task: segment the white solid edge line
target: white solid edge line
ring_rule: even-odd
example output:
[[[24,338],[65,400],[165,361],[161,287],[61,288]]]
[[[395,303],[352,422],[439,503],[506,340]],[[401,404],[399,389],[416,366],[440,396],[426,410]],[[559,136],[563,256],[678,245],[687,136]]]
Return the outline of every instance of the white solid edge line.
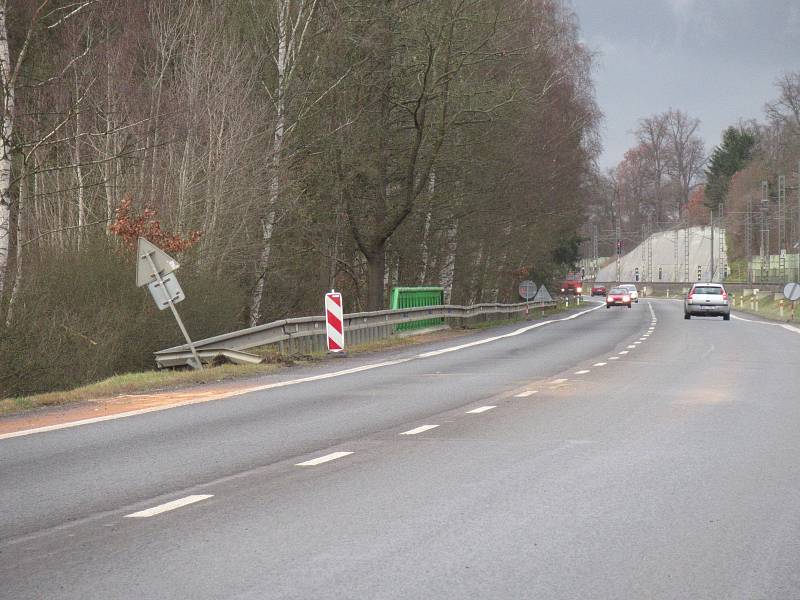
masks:
[[[530,396],[537,393],[539,391],[537,390],[527,390],[522,392],[515,395],[514,397],[521,398]]]
[[[315,458],[304,462],[298,463],[294,466],[315,466],[327,462],[353,454],[353,452],[335,452],[330,454]]]
[[[440,425],[424,425],[419,427],[418,427],[411,430],[400,433],[400,435],[414,435],[436,428]]]
[[[214,396],[214,400],[224,399],[262,391],[333,378],[374,369],[401,364],[417,359],[422,359],[487,343],[501,339],[515,336],[552,323],[571,320],[599,309],[605,305],[599,305],[592,308],[561,319],[557,319],[536,323],[503,335],[487,338],[470,343],[416,355],[411,357],[360,366],[333,372],[263,385],[245,388]],[[210,401],[204,397],[197,397],[192,399],[167,405],[151,407],[63,423],[0,434],[0,440],[65,429],[161,411]]]
[[[786,324],[780,323],[776,323],[754,320],[741,317],[732,314],[731,316],[733,319],[757,324],[762,325],[779,327],[791,332],[800,334],[800,329],[796,327]]]
[[[553,323],[567,321],[578,317],[601,308],[602,304],[598,306],[561,319],[555,319],[541,322],[520,328],[509,333],[482,339],[472,342],[416,355],[416,358],[426,358],[477,346],[506,338],[517,336],[537,328],[545,326]]]
[[[492,409],[496,408],[495,404],[490,406],[484,406],[474,409],[467,411],[467,414],[477,414],[485,412]]]
[[[125,518],[142,518],[151,517],[157,515],[198,502],[213,497],[213,495],[208,494],[204,495],[192,495],[137,512],[131,514],[125,515]]]

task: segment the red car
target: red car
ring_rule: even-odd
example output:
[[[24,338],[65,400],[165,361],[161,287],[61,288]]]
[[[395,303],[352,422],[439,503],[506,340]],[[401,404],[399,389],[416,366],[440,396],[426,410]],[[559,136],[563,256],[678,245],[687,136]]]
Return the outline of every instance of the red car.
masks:
[[[591,296],[606,295],[607,291],[607,290],[606,286],[599,284],[597,284],[592,286],[591,291]]]
[[[612,288],[606,298],[606,305],[607,309],[613,306],[626,306],[631,309],[631,298],[630,291],[624,288]]]

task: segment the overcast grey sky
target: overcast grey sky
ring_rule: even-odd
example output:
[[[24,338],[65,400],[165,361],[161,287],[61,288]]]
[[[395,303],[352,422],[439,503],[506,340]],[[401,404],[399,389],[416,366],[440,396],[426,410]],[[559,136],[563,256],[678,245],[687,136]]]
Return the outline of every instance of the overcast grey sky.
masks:
[[[604,151],[599,163],[603,169],[615,166],[634,143],[633,132],[639,119],[674,108],[701,120],[700,132],[708,152],[720,142],[722,130],[742,119],[764,120],[763,105],[778,96],[773,82],[786,71],[800,71],[800,0],[569,0],[579,18],[582,41],[598,54],[595,75],[597,99],[604,116],[603,133]]]

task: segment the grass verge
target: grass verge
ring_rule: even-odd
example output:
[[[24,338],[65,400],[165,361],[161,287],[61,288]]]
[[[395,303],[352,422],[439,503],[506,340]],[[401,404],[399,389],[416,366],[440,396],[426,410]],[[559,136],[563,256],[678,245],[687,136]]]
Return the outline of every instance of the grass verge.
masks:
[[[762,298],[758,304],[758,310],[750,308],[749,298],[744,298],[744,302],[740,304],[738,296],[733,310],[759,316],[771,320],[785,322],[792,322],[792,306],[791,302],[784,300],[783,305],[783,315],[781,315],[780,306],[780,301],[773,298]],[[794,323],[800,319],[800,303],[796,303]]]
[[[23,397],[9,398],[0,400],[0,416],[5,416],[36,408],[56,406],[126,394],[162,391],[183,386],[219,382],[241,377],[272,373],[280,367],[275,364],[262,364],[260,365],[224,365],[208,368],[201,371],[151,371],[123,374],[71,390],[57,391]]]

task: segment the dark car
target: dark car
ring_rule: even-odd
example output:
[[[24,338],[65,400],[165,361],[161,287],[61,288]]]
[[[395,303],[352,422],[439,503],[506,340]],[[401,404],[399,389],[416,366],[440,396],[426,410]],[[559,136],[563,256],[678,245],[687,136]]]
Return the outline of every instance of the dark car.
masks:
[[[613,306],[626,306],[630,309],[632,305],[630,291],[624,288],[612,288],[606,298],[606,305],[607,309]]]
[[[597,284],[592,286],[591,291],[591,296],[599,296],[606,295],[607,291],[607,287],[601,284]]]

